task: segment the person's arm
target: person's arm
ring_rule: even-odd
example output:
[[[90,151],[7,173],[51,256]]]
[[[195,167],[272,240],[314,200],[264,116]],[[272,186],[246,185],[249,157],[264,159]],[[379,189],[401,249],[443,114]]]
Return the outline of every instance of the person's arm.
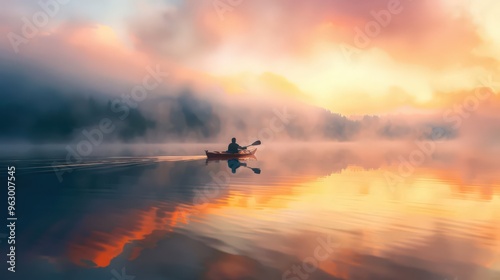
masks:
[[[242,150],[246,150],[247,148],[248,147],[243,147],[239,145],[238,144],[238,148]]]

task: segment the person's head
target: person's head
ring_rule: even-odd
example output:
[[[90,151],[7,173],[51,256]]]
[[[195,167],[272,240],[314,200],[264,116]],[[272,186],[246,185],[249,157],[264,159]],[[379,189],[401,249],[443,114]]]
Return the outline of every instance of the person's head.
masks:
[[[234,138],[231,139],[232,143],[236,143],[236,138],[232,137]]]

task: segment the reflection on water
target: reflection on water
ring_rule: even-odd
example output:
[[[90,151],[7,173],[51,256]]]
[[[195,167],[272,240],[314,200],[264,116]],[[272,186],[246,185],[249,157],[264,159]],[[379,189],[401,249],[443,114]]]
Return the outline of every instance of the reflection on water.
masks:
[[[242,160],[208,161],[202,156],[149,156],[92,158],[71,167],[60,183],[54,171],[62,162],[55,159],[25,159],[17,161],[20,206],[19,215],[23,221],[18,230],[19,250],[19,275],[23,280],[36,273],[38,279],[110,279],[123,268],[138,279],[500,279],[500,184],[497,175],[500,165],[497,152],[458,154],[443,147],[424,163],[414,166],[410,175],[401,173],[399,157],[412,151],[404,147],[395,148],[340,145],[336,147],[296,147],[284,149],[264,149],[254,158]],[[391,180],[392,176],[398,176],[397,184]],[[1,160],[1,166],[13,161]]]
[[[222,161],[223,162],[227,162],[227,166],[231,171],[231,173],[235,174],[238,169],[238,168],[243,167],[242,169],[246,168],[251,170],[256,174],[260,174],[262,169],[258,168],[249,166],[247,162],[245,161],[258,159],[254,156],[249,156],[251,157],[237,159],[239,158],[237,158],[224,160],[212,159],[208,159],[206,160],[206,164],[213,162],[217,163]]]

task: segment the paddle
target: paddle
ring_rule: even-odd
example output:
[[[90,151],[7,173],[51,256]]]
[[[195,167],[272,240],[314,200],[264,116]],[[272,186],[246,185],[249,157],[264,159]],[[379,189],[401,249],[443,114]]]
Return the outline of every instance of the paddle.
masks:
[[[245,165],[244,167],[251,169],[255,174],[260,174],[261,172],[260,168],[252,168]]]
[[[247,146],[242,147],[244,148],[248,148],[246,147],[261,145],[261,141],[259,140],[256,141],[251,144]]]

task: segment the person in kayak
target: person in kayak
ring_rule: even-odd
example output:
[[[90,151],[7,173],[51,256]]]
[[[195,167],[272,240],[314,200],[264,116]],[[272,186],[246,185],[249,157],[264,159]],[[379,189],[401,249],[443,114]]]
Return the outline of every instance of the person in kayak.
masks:
[[[247,147],[242,147],[238,144],[236,142],[236,138],[233,137],[231,140],[231,142],[228,146],[228,148],[227,152],[230,153],[239,153],[239,150],[245,150],[246,148]]]

